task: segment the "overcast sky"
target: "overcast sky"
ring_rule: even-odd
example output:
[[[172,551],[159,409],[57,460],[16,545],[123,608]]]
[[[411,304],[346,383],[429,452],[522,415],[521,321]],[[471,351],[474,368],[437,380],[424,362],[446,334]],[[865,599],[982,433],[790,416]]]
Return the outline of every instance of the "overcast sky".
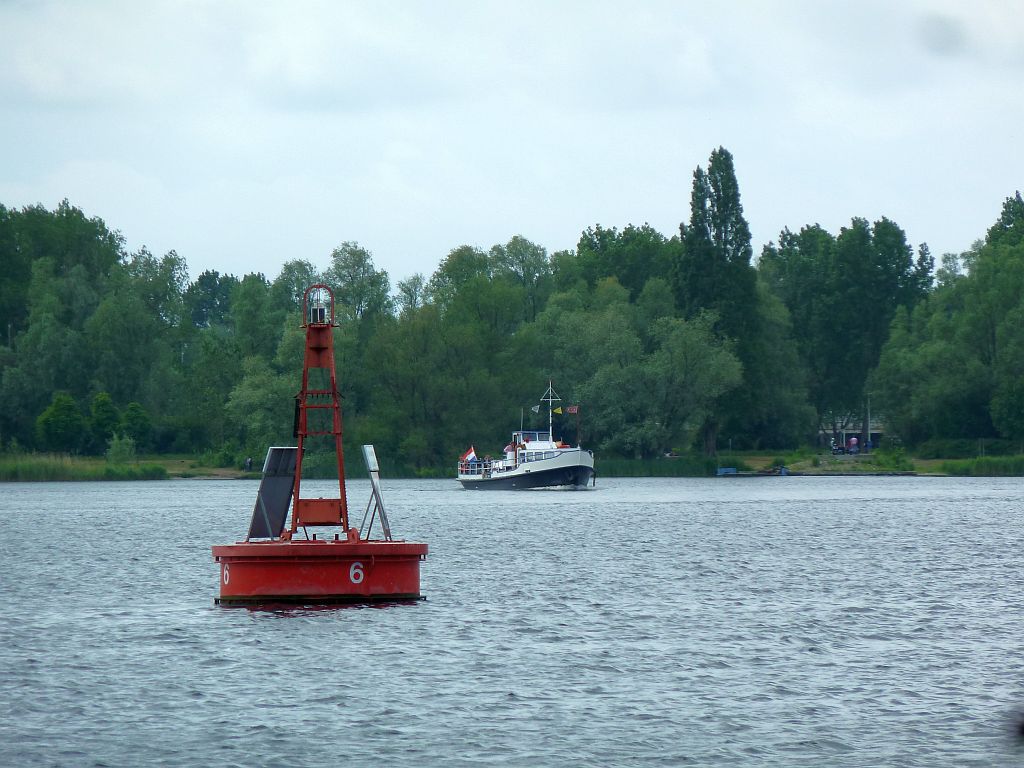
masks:
[[[173,249],[186,259],[193,277],[207,268],[240,275],[257,270],[275,278],[283,262],[301,257],[326,268],[333,247],[356,240],[396,282],[418,271],[428,277],[448,252],[464,243],[486,248],[519,234],[551,251],[573,248],[586,227],[648,223],[669,237],[688,216],[692,173],[720,145],[732,153],[756,252],[783,229],[818,223],[835,234],[854,217],[894,219],[914,245],[926,240],[935,255],[966,250],[997,219],[1004,199],[1024,187],[1024,14],[1016,0],[661,2],[130,2],[48,2],[0,0],[0,204],[56,206],[63,198],[122,233],[131,252],[144,245],[159,256]]]

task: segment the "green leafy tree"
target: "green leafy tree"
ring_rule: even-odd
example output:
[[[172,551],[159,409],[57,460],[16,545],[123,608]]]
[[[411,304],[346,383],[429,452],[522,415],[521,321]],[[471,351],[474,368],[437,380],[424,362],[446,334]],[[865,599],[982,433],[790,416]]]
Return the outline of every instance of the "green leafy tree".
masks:
[[[715,317],[703,314],[691,321],[670,317],[659,318],[654,325],[655,349],[649,354],[645,353],[636,329],[630,326],[627,315],[611,304],[591,315],[586,325],[587,333],[576,343],[590,352],[596,368],[578,390],[588,406],[590,428],[601,450],[641,458],[656,456],[676,446],[687,446],[692,442],[695,432],[706,420],[717,399],[737,386],[742,379],[742,369],[729,344],[720,338],[714,328]]]
[[[91,362],[88,370],[94,389],[109,392],[116,402],[126,402],[139,398],[145,382],[157,359],[163,331],[158,318],[136,293],[125,286],[106,296],[86,323],[83,337]]]
[[[655,332],[657,347],[646,366],[653,412],[665,430],[665,439],[657,448],[671,448],[673,444],[686,446],[692,442],[696,430],[701,427],[717,400],[740,385],[743,376],[742,365],[733,352],[731,344],[722,340],[714,331],[714,317],[704,314],[688,322],[677,318],[665,317],[657,320]]]
[[[131,402],[124,409],[121,415],[118,431],[123,439],[131,439],[133,448],[139,448],[146,451],[151,445],[153,429],[152,421],[149,414],[143,406],[137,402]]]
[[[299,313],[302,309],[302,303],[306,289],[313,285],[322,282],[322,277],[311,262],[304,260],[290,260],[283,265],[279,274],[274,280],[271,287],[272,301],[275,307],[290,313]]]
[[[674,296],[667,280],[659,277],[651,277],[645,284],[635,304],[636,326],[645,344],[645,348],[649,350],[654,341],[653,330],[655,322],[659,319],[674,316],[675,312]]]
[[[576,251],[570,250],[561,250],[551,254],[550,261],[552,272],[552,292],[557,293],[564,293],[572,291],[578,293],[586,291],[597,279],[597,274],[589,284],[584,273],[583,264]]]
[[[938,288],[912,312],[897,313],[871,384],[891,430],[913,444],[933,438],[984,438],[997,435],[1017,439],[1021,428],[1019,380],[1024,367],[1020,361],[1024,343],[1018,330],[1024,311],[1024,241],[1014,234],[1024,230],[1024,209],[1017,196],[1006,200],[1001,214],[984,242],[956,258],[945,258]]]
[[[56,274],[56,258],[49,256],[42,256],[32,262],[31,273],[26,300],[29,316],[29,324],[36,320],[48,317],[58,321],[64,327],[69,327],[70,317],[63,306],[61,292],[61,286]]]
[[[997,331],[997,344],[998,352],[992,369],[993,387],[990,408],[993,423],[1002,436],[1020,441],[1024,446],[1024,297],[1022,302],[1008,311]],[[1022,257],[1024,257],[1024,248],[1019,248]],[[1024,242],[1023,238],[1017,242]]]
[[[163,420],[174,434],[174,451],[201,450],[220,446],[234,435],[235,431],[225,411],[226,397],[242,379],[242,353],[236,338],[228,328],[214,328],[200,330],[193,346],[193,352],[185,371],[182,409],[168,422],[166,415]],[[132,435],[141,446],[138,436]]]
[[[681,249],[671,274],[678,305],[687,319],[706,313],[714,314],[717,332],[734,342],[734,350],[743,368],[744,385],[722,400],[708,414],[702,433],[705,453],[715,455],[720,430],[724,429],[750,446],[763,445],[765,440],[773,442],[797,428],[793,423],[781,424],[778,415],[787,411],[795,417],[801,410],[786,409],[788,398],[801,395],[803,381],[787,388],[778,384],[793,377],[793,368],[784,366],[793,356],[779,353],[777,347],[794,343],[765,295],[758,290],[757,273],[751,265],[752,252],[750,231],[744,216],[731,154],[722,147],[712,153],[706,172],[698,167],[694,173],[689,224],[680,224]]]
[[[268,361],[273,357],[279,338],[276,334],[281,325],[282,312],[274,307],[270,292],[270,285],[262,273],[251,273],[244,276],[232,292],[230,316],[235,340],[239,347],[243,356],[259,356]]]
[[[335,248],[331,255],[331,264],[324,277],[327,283],[334,289],[336,303],[348,308],[355,319],[362,319],[367,316],[389,314],[391,310],[390,283],[387,271],[375,269],[371,253],[354,242],[348,241]]]
[[[986,243],[993,247],[1003,246],[1014,247],[1024,241],[1024,200],[1021,196],[1021,192],[1017,191],[1014,196],[1005,199],[999,218],[987,232]]]
[[[711,153],[707,171],[699,167],[694,171],[689,224],[680,224],[681,249],[673,275],[678,304],[688,317],[710,310],[718,315],[721,331],[728,337],[741,339],[745,337],[751,323],[751,308],[756,300],[755,277],[751,264],[752,251],[750,229],[745,220],[731,154],[722,147]]]
[[[870,380],[873,396],[873,407],[885,415],[887,433],[913,445],[935,437],[950,438],[992,437],[996,435],[988,411],[992,388],[990,369],[963,343],[963,337],[956,332],[954,319],[937,315],[931,307],[921,306],[911,314],[903,307],[894,320],[890,337],[883,350],[879,365]]]
[[[591,438],[600,450],[638,457],[648,455],[664,441],[665,433],[649,418],[644,418],[656,409],[646,398],[647,378],[642,367],[645,358],[641,341],[626,312],[628,291],[619,285],[615,278],[607,278],[604,292],[605,302],[596,302],[580,325],[581,336],[574,339],[579,353],[586,361],[584,370],[577,369],[577,375],[585,377],[571,392],[587,406],[587,425]],[[616,300],[612,289],[619,290],[622,301]]]
[[[243,378],[231,392],[226,405],[226,413],[234,429],[234,437],[245,455],[264,455],[268,446],[284,444],[292,438],[294,397],[297,389],[295,377],[277,373],[268,367],[260,357],[249,357],[243,363]]]
[[[185,290],[183,300],[186,314],[196,328],[209,328],[216,325],[226,325],[229,317],[232,294],[239,283],[238,279],[231,275],[222,275],[215,270],[205,270]]]
[[[58,392],[54,396],[50,404],[36,419],[36,432],[37,444],[45,450],[55,452],[79,453],[88,435],[88,423],[74,399],[68,393]]]
[[[90,404],[90,428],[91,438],[90,449],[97,453],[102,452],[106,447],[111,437],[120,425],[121,417],[116,406],[108,393],[104,392],[98,392],[92,398]]]
[[[792,322],[786,307],[760,280],[758,286],[758,299],[753,308],[758,328],[749,336],[746,344],[736,346],[744,352],[743,379],[746,385],[728,392],[728,399],[735,402],[734,413],[740,414],[724,424],[738,448],[742,445],[763,449],[785,448],[813,441],[818,423],[815,410],[809,402],[806,369],[795,344]]]
[[[169,451],[175,439],[173,426],[165,420],[167,416],[174,417],[184,412],[187,404],[187,381],[186,374],[178,364],[169,356],[161,353],[157,355],[153,366],[145,377],[140,394],[140,401],[149,412],[162,415],[155,426],[154,441],[154,448],[161,452]]]
[[[649,458],[679,445],[688,446],[693,436],[693,425],[704,420],[712,403],[736,384],[741,370],[729,343],[720,338],[706,315],[689,323],[674,317],[674,304],[666,281],[653,277],[642,292],[643,306],[630,304],[630,292],[613,277],[605,277],[582,297],[576,290],[553,295],[535,323],[524,325],[515,333],[502,357],[502,369],[516,371],[525,386],[518,389],[519,402],[534,400],[552,378],[565,402],[584,403],[583,439],[603,453]],[[539,371],[537,361],[544,361]]]
[[[795,234],[786,229],[780,234],[778,245],[770,242],[763,250],[758,269],[769,290],[782,301],[790,315],[796,349],[805,371],[808,397],[821,423],[832,411],[843,370],[833,358],[845,334],[833,315],[837,299],[832,295],[834,288],[832,269],[835,237],[817,225],[804,227]]]
[[[28,293],[28,309],[39,314],[51,314],[60,324],[79,331],[103,296],[112,272],[124,259],[123,238],[119,233],[110,231],[102,220],[85,216],[81,210],[72,206],[65,199],[53,213],[39,206],[23,209],[18,224],[18,247],[22,260],[27,256],[33,266]]]
[[[463,290],[469,281],[480,278],[487,280],[492,276],[491,262],[487,254],[479,249],[466,245],[453,249],[441,263],[431,277],[426,286],[426,297],[429,302],[438,305],[443,312],[450,306],[459,292]]]
[[[710,452],[727,436],[738,446],[785,447],[802,440],[820,423],[857,423],[869,392],[873,409],[908,443],[936,437],[1018,437],[1024,428],[1024,301],[1024,205],[1019,194],[1008,199],[986,239],[964,254],[945,255],[933,287],[933,259],[924,243],[914,251],[894,221],[854,219],[835,236],[817,226],[783,232],[754,268],[732,157],[721,147],[694,173],[689,220],[669,239],[646,225],[587,229],[575,250],[552,253],[519,235],[486,251],[464,245],[448,253],[428,280],[418,274],[398,283],[393,299],[387,273],[374,267],[370,252],[350,241],[335,249],[325,276],[338,298],[335,350],[349,439],[372,441],[407,467],[427,470],[476,442],[479,452],[498,452],[508,435],[479,424],[515,426],[529,409],[550,378],[565,401],[583,405],[584,441],[606,454],[648,457],[702,440]],[[158,259],[145,249],[126,255],[120,235],[65,202],[57,210],[0,208],[0,388],[0,437],[53,450],[103,450],[104,443],[130,439],[142,450],[241,450],[260,455],[269,441],[288,439],[304,343],[298,308],[304,289],[322,278],[309,261],[287,261],[272,283],[260,274],[239,279],[209,270],[187,284],[185,261],[172,251]]]
[[[585,275],[589,284],[594,286],[599,278],[613,276],[630,291],[631,299],[635,301],[649,279],[668,279],[673,261],[678,258],[679,241],[670,241],[647,224],[638,227],[629,225],[620,232],[615,228],[606,229],[598,225],[585,231],[577,244],[577,256],[581,274]]]
[[[420,467],[454,455],[460,448],[465,449],[464,441],[478,439],[480,424],[495,421],[494,404],[504,405],[497,379],[487,371],[492,351],[487,345],[488,335],[478,332],[464,320],[458,321],[443,314],[437,305],[429,304],[403,314],[398,321],[382,326],[367,349],[366,366],[375,372],[374,407],[366,411],[367,417],[357,422],[357,429],[378,436],[373,438],[384,450],[410,466]]]
[[[415,273],[405,280],[399,281],[397,285],[398,293],[396,303],[400,314],[405,314],[416,310],[424,304],[426,296],[426,280],[422,273]]]
[[[28,309],[25,299],[27,295],[32,272],[32,253],[22,245],[20,233],[23,214],[0,205],[0,264],[3,264],[3,278],[0,282],[0,343],[13,347],[13,333],[22,329],[27,321]]]
[[[863,218],[854,218],[850,227],[841,228],[833,253],[832,286],[833,303],[832,320],[836,329],[841,329],[841,343],[836,332],[830,349],[831,391],[832,395],[831,410],[845,424],[852,413],[860,413],[864,385],[868,372],[873,366],[872,351],[878,340],[877,329],[879,322],[871,317],[883,309],[873,304],[873,262],[870,224]]]
[[[185,312],[184,295],[188,286],[188,273],[186,261],[172,250],[160,259],[153,256],[145,247],[133,255],[124,267],[133,290],[141,300],[151,317],[168,326],[179,327]]]
[[[39,414],[47,405],[56,391],[66,391],[76,398],[84,399],[89,395],[89,377],[81,375],[83,371],[90,371],[92,364],[81,332],[62,325],[54,315],[46,313],[34,317],[29,326],[16,340],[16,355],[3,370],[0,380],[0,429],[27,445],[33,444],[35,432],[34,414]]]
[[[551,270],[546,250],[517,234],[507,244],[493,246],[490,253],[490,259],[497,274],[508,276],[513,284],[521,287],[526,307],[526,319],[532,321],[550,292],[551,286]]]
[[[801,229],[796,235],[784,229],[777,243],[764,247],[758,270],[771,291],[784,303],[792,318],[793,333],[803,368],[807,371],[806,388],[821,427],[834,433],[858,424],[858,419],[866,418],[866,385],[870,372],[876,367],[895,313],[901,306],[909,311],[930,293],[933,262],[926,245],[920,246],[916,260],[901,228],[885,217],[871,225],[865,219],[855,218],[834,237],[817,225]]]
[[[597,312],[591,310],[592,292],[584,291],[582,296],[576,290],[553,295],[535,322],[520,327],[508,341],[505,348],[499,356],[497,370],[506,373],[505,379],[515,384],[509,395],[513,403],[530,402],[543,392],[549,377],[558,383],[558,391],[566,398],[580,398],[582,386],[603,362],[602,351],[598,346],[587,343],[593,333],[599,333],[605,328],[594,330]],[[605,293],[611,300],[613,292],[609,291]],[[538,361],[542,361],[543,367],[538,367]],[[628,295],[620,285],[619,290]]]
[[[483,335],[491,349],[497,349],[525,321],[528,310],[524,287],[506,277],[485,278],[476,276],[468,281],[453,299],[448,311],[448,321]]]

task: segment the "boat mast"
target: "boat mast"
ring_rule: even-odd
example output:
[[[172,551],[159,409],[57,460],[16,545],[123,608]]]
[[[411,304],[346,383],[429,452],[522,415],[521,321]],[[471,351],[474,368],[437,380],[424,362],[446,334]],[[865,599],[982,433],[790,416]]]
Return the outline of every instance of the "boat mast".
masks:
[[[552,412],[550,395],[552,394],[551,383],[549,380],[548,397],[548,411],[549,421],[548,440],[553,442],[552,425]]]
[[[554,401],[560,401],[561,399],[553,390],[551,381],[549,379],[549,386],[542,400],[548,402],[548,411],[549,421],[548,440],[554,443],[552,424],[552,405]]]

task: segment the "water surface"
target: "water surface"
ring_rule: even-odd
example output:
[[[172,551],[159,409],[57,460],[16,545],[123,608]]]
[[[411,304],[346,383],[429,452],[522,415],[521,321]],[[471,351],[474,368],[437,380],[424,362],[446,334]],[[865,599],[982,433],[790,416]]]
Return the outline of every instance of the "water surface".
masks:
[[[575,766],[743,765],[758,766],[998,766],[1024,763],[1011,730],[1024,705],[1022,479],[852,478],[761,478],[603,480],[589,491],[463,491],[455,481],[383,481],[394,535],[430,543],[421,576],[426,601],[406,606],[262,611],[214,606],[218,574],[209,547],[244,537],[258,484],[252,481],[179,480],[149,483],[4,484],[0,488],[5,533],[0,544],[0,764],[14,766],[262,765]],[[370,495],[368,482],[349,483],[350,506],[357,521]]]

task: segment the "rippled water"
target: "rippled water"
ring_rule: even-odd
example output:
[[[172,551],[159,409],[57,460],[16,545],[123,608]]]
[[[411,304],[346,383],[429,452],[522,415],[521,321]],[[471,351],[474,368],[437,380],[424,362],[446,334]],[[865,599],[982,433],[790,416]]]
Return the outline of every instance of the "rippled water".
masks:
[[[427,601],[399,607],[263,611],[214,606],[218,574],[209,547],[244,537],[257,483],[201,480],[124,484],[9,484],[0,486],[4,534],[0,541],[0,764],[11,766],[270,765],[565,766],[747,765],[812,766],[998,766],[1024,763],[1013,729],[1024,707],[1023,480],[774,477],[701,480],[602,480],[592,491],[466,492],[453,481],[386,481],[383,488],[395,535],[431,544],[421,581]],[[348,487],[353,510],[369,500],[369,484],[355,481]]]

